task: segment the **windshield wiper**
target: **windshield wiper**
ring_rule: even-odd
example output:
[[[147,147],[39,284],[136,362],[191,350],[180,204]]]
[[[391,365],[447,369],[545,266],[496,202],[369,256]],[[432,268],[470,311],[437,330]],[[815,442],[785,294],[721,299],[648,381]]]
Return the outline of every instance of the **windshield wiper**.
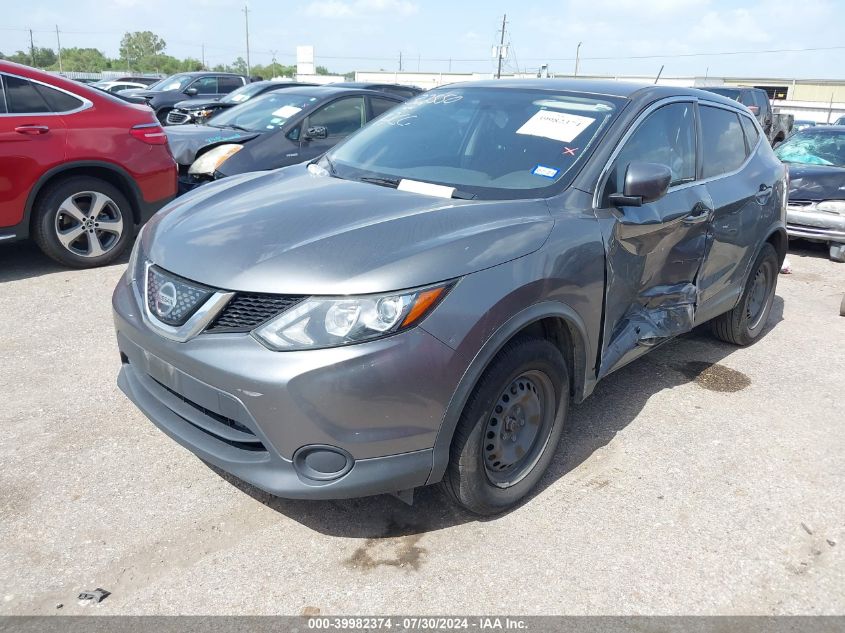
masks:
[[[358,179],[361,181],[379,185],[393,188],[397,188],[400,182],[400,179],[381,177],[375,177],[363,176]]]

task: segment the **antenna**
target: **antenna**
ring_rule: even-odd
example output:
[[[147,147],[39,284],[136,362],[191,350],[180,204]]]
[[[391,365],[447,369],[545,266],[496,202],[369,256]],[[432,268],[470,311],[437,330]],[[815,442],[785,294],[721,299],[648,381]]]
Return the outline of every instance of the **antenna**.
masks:
[[[654,84],[657,84],[663,71],[665,65],[661,65],[661,67],[654,82]]]

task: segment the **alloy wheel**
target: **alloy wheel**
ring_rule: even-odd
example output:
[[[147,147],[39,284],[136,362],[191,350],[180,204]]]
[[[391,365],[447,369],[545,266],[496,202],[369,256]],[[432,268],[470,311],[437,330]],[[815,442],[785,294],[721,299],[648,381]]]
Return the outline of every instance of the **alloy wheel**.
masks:
[[[124,221],[118,205],[108,196],[100,192],[84,191],[71,195],[62,202],[56,215],[55,226],[57,238],[64,248],[75,255],[88,258],[99,257],[111,251],[118,243],[124,230]]]

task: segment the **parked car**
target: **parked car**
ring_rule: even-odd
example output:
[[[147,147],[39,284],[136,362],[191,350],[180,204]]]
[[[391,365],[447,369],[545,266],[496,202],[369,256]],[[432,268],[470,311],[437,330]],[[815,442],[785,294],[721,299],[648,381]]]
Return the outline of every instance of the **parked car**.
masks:
[[[727,97],[745,105],[754,115],[764,130],[767,139],[775,146],[783,141],[792,131],[794,116],[786,114],[774,114],[768,95],[764,89],[745,87],[705,87],[704,90]]]
[[[276,89],[304,86],[312,86],[317,85],[312,83],[287,81],[262,81],[253,82],[241,87],[218,99],[203,100],[199,99],[191,99],[178,102],[168,114],[166,121],[167,125],[196,124],[203,123],[216,114],[221,111],[240,104],[252,98]]]
[[[552,459],[573,402],[587,398],[599,380],[664,342],[710,320],[717,338],[742,346],[758,340],[765,330],[787,244],[785,222],[786,174],[750,113],[736,102],[693,89],[603,81],[522,79],[456,84],[432,90],[385,114],[310,164],[228,178],[181,198],[146,226],[112,299],[122,364],[118,383],[127,396],[166,433],[210,463],[278,496],[316,499],[398,492],[407,501],[413,488],[438,482],[454,501],[475,513],[494,514],[512,507],[531,491]]]
[[[804,129],[810,127],[814,127],[817,125],[815,121],[807,120],[794,120],[792,131],[793,133]]]
[[[829,254],[831,259],[838,262],[845,262],[845,126],[818,126],[799,131],[788,139],[775,150],[776,156],[786,163],[789,171],[789,197],[787,211],[787,231],[790,237],[808,239],[829,244]]]
[[[315,158],[370,120],[402,102],[402,98],[389,94],[337,86],[316,86],[291,88],[269,92],[218,114],[205,125],[179,125],[165,128],[173,154],[180,166],[180,191],[185,192],[209,181],[250,171],[275,169]]]
[[[343,82],[330,85],[341,86],[345,88],[353,88],[371,90],[379,92],[383,92],[401,97],[404,99],[409,99],[423,92],[421,88],[414,86],[396,84],[392,84],[364,82]]]
[[[121,96],[134,102],[146,104],[154,110],[159,121],[165,124],[168,113],[176,104],[188,98],[195,98],[205,101],[210,99],[219,98],[249,83],[246,77],[230,73],[208,72],[190,72],[176,74],[161,80],[145,89],[125,90],[117,93]]]
[[[14,174],[0,180],[0,233],[0,243],[32,237],[45,253],[62,264],[77,267],[91,267],[105,264],[117,259],[132,240],[134,229],[176,195],[177,175],[176,165],[167,147],[164,132],[146,107],[126,103],[110,94],[70,80],[6,61],[0,61],[0,174]]]
[[[110,81],[134,83],[138,83],[144,86],[149,86],[158,82],[163,78],[160,76],[127,75],[122,77],[100,80],[103,81]]]
[[[109,81],[99,81],[88,85],[111,93],[118,93],[123,90],[142,89],[146,89],[146,84],[143,84],[135,82]]]
[[[834,125],[838,125],[840,126],[845,125],[845,116],[841,116],[843,117],[839,117],[835,122]]]

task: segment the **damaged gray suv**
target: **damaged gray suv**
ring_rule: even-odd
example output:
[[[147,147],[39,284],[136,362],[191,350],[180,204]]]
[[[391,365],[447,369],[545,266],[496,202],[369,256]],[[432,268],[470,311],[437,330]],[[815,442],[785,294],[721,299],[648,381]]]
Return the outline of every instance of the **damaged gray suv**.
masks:
[[[495,514],[515,505],[534,487],[552,458],[571,406],[589,396],[600,379],[664,342],[710,320],[717,337],[742,346],[754,342],[765,329],[785,248],[785,174],[752,114],[735,101],[691,89],[610,82],[525,80],[458,84],[430,91],[384,114],[313,163],[227,178],[176,200],[147,223],[112,299],[122,366],[118,382],[125,394],[163,431],[204,460],[274,495],[321,500],[392,492],[409,501],[415,488],[436,483],[460,505],[478,514]]]

